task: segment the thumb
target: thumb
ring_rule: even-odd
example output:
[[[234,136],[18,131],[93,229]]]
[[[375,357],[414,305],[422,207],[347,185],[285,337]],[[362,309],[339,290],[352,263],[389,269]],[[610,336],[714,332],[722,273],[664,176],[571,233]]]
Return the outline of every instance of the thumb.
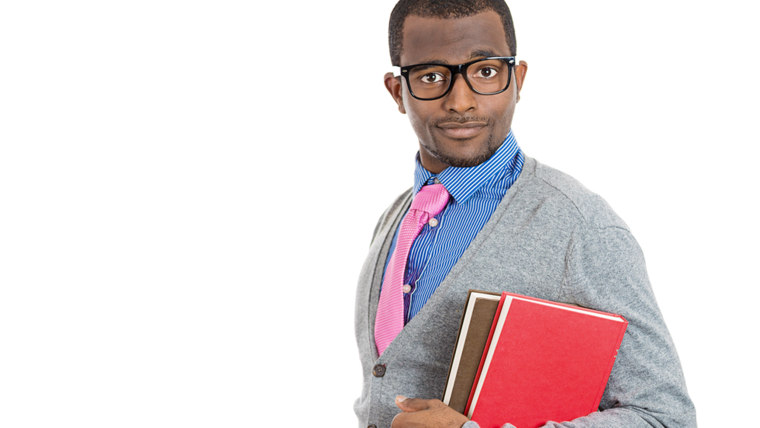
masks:
[[[395,399],[396,404],[402,411],[407,412],[413,412],[427,409],[430,407],[429,400],[427,400],[416,398],[408,398],[402,395],[398,395]]]

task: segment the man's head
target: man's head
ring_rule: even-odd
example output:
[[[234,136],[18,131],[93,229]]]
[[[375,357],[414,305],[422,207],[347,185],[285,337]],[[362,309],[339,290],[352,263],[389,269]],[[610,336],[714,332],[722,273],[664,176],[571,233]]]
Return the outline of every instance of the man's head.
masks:
[[[448,76],[452,81],[438,75],[427,75],[426,79],[434,81],[440,80],[451,85],[450,91],[443,97],[433,100],[420,100],[411,95],[407,82],[402,78],[389,73],[385,77],[385,84],[398,106],[400,112],[407,114],[420,142],[420,155],[423,166],[432,172],[437,173],[449,166],[475,166],[487,160],[500,146],[509,131],[514,110],[528,65],[521,62],[503,72],[514,74],[506,91],[493,95],[482,95],[474,92],[461,75]],[[400,0],[391,16],[390,31],[391,54],[395,65],[406,66],[424,63],[463,64],[477,59],[494,56],[503,57],[514,56],[515,51],[511,17],[504,1],[462,1]],[[471,82],[479,71],[471,67],[466,70]],[[394,28],[398,28],[400,37],[393,36]],[[489,69],[483,72],[492,76],[493,70]]]
[[[411,15],[423,17],[440,18],[448,19],[464,17],[491,10],[499,15],[511,56],[517,55],[516,48],[516,41],[514,27],[510,11],[504,0],[400,0],[392,11],[389,24],[389,47],[392,65],[401,67],[400,57],[403,46],[403,29],[406,18]]]

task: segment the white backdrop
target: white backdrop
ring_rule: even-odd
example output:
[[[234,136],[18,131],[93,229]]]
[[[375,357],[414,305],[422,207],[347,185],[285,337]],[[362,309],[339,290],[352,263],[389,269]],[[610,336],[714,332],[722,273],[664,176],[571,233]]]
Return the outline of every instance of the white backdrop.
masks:
[[[239,1],[5,2],[3,1],[0,13],[0,427],[153,427],[356,426],[351,406],[359,392],[361,375],[353,335],[354,285],[377,217],[393,198],[411,184],[416,138],[381,83],[389,68],[385,29],[394,0],[267,3]],[[606,198],[630,226],[645,252],[654,289],[679,351],[701,426],[734,426],[755,418],[752,406],[760,376],[756,363],[759,227],[757,156],[758,34],[749,2],[663,1],[617,2],[512,0],[519,55],[530,67],[512,128],[525,153],[569,173]]]

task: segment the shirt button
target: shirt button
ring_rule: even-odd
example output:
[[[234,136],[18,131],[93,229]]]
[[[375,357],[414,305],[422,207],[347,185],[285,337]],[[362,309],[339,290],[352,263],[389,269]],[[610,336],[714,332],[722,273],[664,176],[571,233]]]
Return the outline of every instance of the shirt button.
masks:
[[[439,179],[438,178],[434,178],[433,182],[436,184],[440,184],[441,183]]]
[[[410,292],[412,288],[411,285],[407,284],[406,283],[403,287],[403,291],[404,293],[408,293]]]
[[[385,365],[380,364],[376,364],[373,368],[372,372],[375,377],[383,377],[386,371],[386,369]]]
[[[438,220],[434,218],[431,218],[428,223],[430,227],[434,228],[435,227],[439,224]]]

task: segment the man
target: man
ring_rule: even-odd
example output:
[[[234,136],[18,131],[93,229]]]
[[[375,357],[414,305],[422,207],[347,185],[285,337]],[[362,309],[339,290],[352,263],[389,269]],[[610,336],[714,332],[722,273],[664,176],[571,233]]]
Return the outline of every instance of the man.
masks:
[[[478,425],[439,401],[442,395],[464,303],[469,288],[498,292],[507,291],[621,314],[629,323],[598,412],[568,422],[549,422],[546,426],[584,427],[695,426],[695,413],[686,389],[678,358],[648,283],[643,257],[629,230],[604,201],[571,178],[523,155],[511,131],[512,117],[528,68],[524,61],[515,61],[516,45],[510,12],[503,0],[400,0],[391,15],[389,40],[393,65],[400,67],[400,75],[386,74],[385,85],[401,112],[407,115],[420,142],[413,188],[401,195],[381,217],[359,280],[356,304],[356,333],[364,374],[363,390],[355,405],[360,427],[458,427]],[[507,414],[503,425],[510,426]]]

